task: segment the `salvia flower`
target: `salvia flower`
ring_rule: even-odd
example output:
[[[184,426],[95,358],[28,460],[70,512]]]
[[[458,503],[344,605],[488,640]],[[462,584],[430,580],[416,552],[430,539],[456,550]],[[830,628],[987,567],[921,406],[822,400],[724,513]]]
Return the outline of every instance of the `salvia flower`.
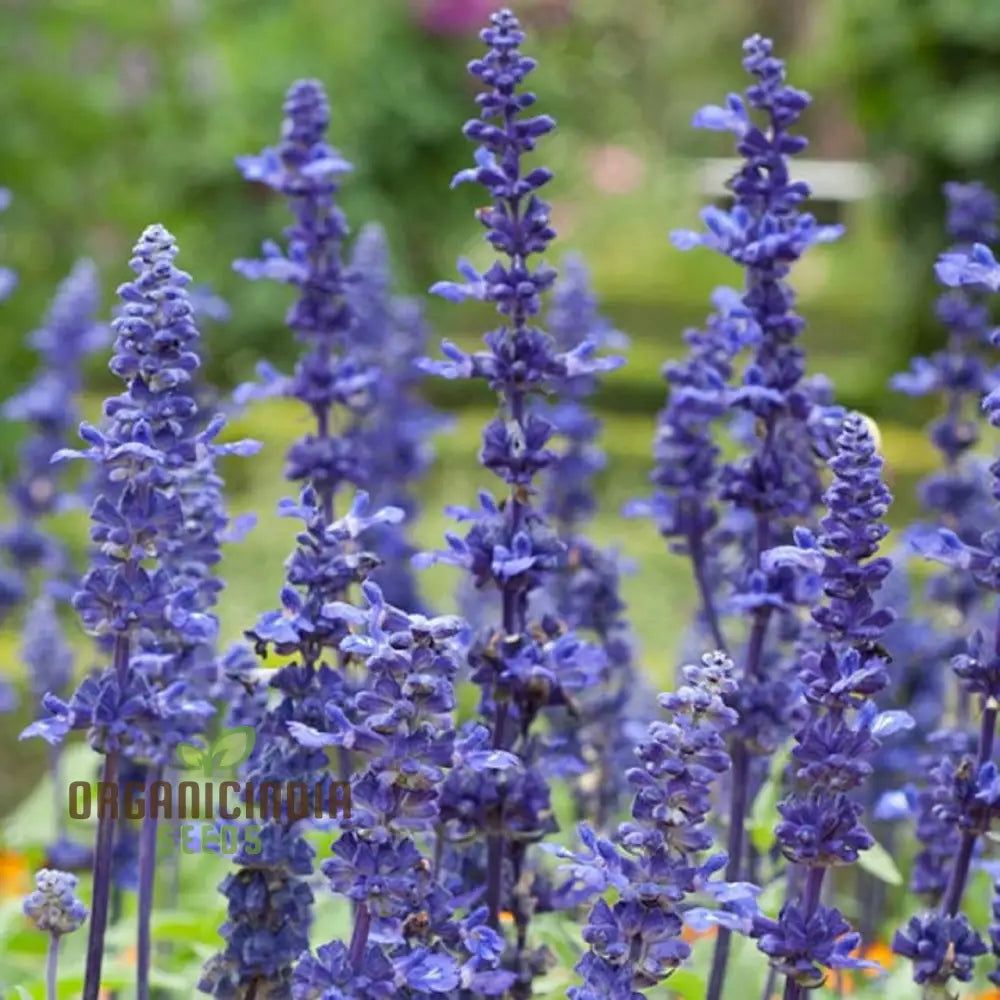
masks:
[[[718,495],[721,450],[715,436],[716,424],[730,412],[729,385],[738,353],[757,338],[750,313],[737,292],[721,287],[712,295],[716,312],[709,317],[704,330],[690,329],[683,335],[689,351],[683,360],[665,363],[662,374],[668,385],[668,400],[658,416],[654,444],[654,468],[650,476],[656,490],[650,501],[634,501],[626,506],[626,515],[652,517],[664,538],[671,540],[672,550],[688,556],[699,592],[701,613],[712,641],[719,647],[724,646],[717,594],[723,572],[718,560],[719,540],[710,537],[719,520]]]
[[[325,723],[318,729],[294,723],[289,726],[296,739],[305,747],[329,746],[352,749],[355,768],[351,778],[351,815],[341,822],[342,833],[322,867],[332,890],[354,902],[354,928],[349,945],[330,944],[299,962],[292,981],[295,1000],[329,996],[333,986],[352,996],[365,996],[375,970],[385,970],[406,996],[460,995],[460,987],[485,995],[502,995],[514,978],[498,968],[504,947],[499,934],[484,925],[485,909],[475,909],[462,921],[457,913],[464,900],[454,898],[435,878],[434,864],[424,850],[432,846],[442,819],[440,804],[448,771],[455,760],[469,760],[462,739],[456,748],[453,681],[460,665],[452,642],[465,623],[452,616],[429,619],[388,606],[379,587],[370,581],[362,587],[368,610],[341,603],[328,611],[351,622],[352,632],[340,643],[350,665],[365,669],[368,682],[349,699],[327,702]],[[479,766],[517,766],[514,755],[499,753]]]
[[[706,247],[732,260],[746,275],[738,303],[725,293],[705,334],[693,338],[690,362],[668,374],[672,392],[658,430],[660,490],[651,508],[664,534],[690,555],[704,622],[715,643],[728,649],[719,615],[730,609],[749,621],[738,706],[742,729],[734,736],[727,879],[738,880],[745,864],[744,823],[752,768],[751,750],[779,744],[794,726],[794,684],[781,646],[796,637],[795,605],[811,603],[811,593],[796,586],[803,578],[782,567],[764,566],[765,552],[788,539],[792,523],[809,524],[822,492],[817,457],[829,447],[829,421],[834,411],[826,384],[805,378],[805,355],[798,341],[806,322],[798,315],[789,278],[793,266],[812,246],[839,238],[842,227],[821,225],[801,207],[811,192],[806,183],[792,179],[791,158],[805,149],[808,140],[793,132],[811,98],[787,83],[784,63],[773,55],[772,41],[755,34],[743,43],[743,67],[753,79],[744,94],[730,94],[723,106],[708,105],[694,114],[694,127],[733,133],[742,164],[727,184],[734,198],[728,207],[709,206],[702,210],[703,231],[680,230],[671,235],[679,249]],[[729,933],[720,932],[707,997],[720,1000],[728,958]],[[721,462],[711,425],[725,415],[741,448],[735,458]],[[737,373],[737,356],[745,345],[750,355]],[[718,555],[731,546],[734,553],[721,560]],[[721,533],[708,541],[707,531]]]
[[[825,600],[811,611],[820,642],[800,652],[800,674],[808,711],[792,751],[793,792],[777,806],[781,819],[774,832],[784,857],[807,870],[800,902],[790,899],[777,924],[764,918],[751,931],[778,971],[789,977],[786,997],[795,997],[823,982],[826,969],[842,967],[851,948],[843,949],[837,943],[849,928],[837,910],[818,910],[825,870],[852,863],[875,842],[861,821],[862,805],[852,794],[873,773],[872,759],[883,740],[913,723],[904,711],[879,712],[873,698],[889,684],[885,657],[879,642],[894,618],[892,611],[877,604],[876,596],[891,568],[891,562],[877,552],[889,529],[883,522],[892,498],[882,479],[882,464],[868,422],[856,412],[845,416],[828,465],[834,476],[823,497],[827,509],[816,536],[802,528],[795,533],[796,546],[770,550],[769,559],[794,565],[801,572],[817,571]],[[808,929],[790,953],[796,961],[789,965],[789,934],[797,923]]]
[[[35,876],[36,888],[26,899],[23,906],[25,914],[39,930],[57,937],[73,932],[81,926],[87,917],[87,909],[76,896],[77,878],[72,874],[58,870],[42,869]]]
[[[948,865],[938,912],[915,916],[894,938],[894,950],[914,961],[914,980],[945,987],[952,976],[966,982],[971,977],[973,960],[987,948],[960,910],[977,844],[1000,814],[1000,787],[993,758],[998,707],[996,678],[1000,665],[996,653],[1000,622],[998,618],[992,643],[986,644],[978,631],[971,636],[966,652],[954,657],[952,667],[962,691],[980,711],[979,736],[970,752],[966,752],[960,732],[947,742],[946,755],[932,774],[928,803],[933,819],[951,842],[957,837],[957,849]],[[996,557],[998,532],[988,529],[974,542],[965,541],[951,529],[926,529],[915,539],[920,554],[970,572],[972,578],[985,592],[1000,593],[1000,574]],[[993,271],[1000,272],[987,247],[977,243],[970,249],[942,255],[936,269],[939,280],[949,287],[983,286],[997,288],[989,279]],[[991,425],[1000,427],[1000,394],[994,388],[983,398],[983,408]],[[991,466],[993,500],[1000,502],[1000,462]]]
[[[54,458],[86,458],[97,465],[104,483],[91,509],[92,564],[72,601],[86,631],[111,645],[112,666],[86,677],[68,702],[49,692],[42,701],[49,714],[24,732],[58,744],[71,729],[86,729],[92,746],[105,756],[103,781],[115,782],[121,758],[156,765],[168,763],[177,744],[199,734],[213,709],[197,688],[175,673],[178,640],[198,644],[213,638],[218,625],[213,614],[198,608],[192,587],[176,579],[168,564],[186,515],[179,485],[186,471],[210,453],[248,453],[255,449],[248,443],[224,446],[213,444],[225,422],[219,417],[197,432],[193,426],[198,409],[188,387],[199,364],[198,335],[185,289],[191,278],[173,265],[177,250],[173,237],[161,225],[148,226],[137,244],[130,264],[137,277],[119,288],[122,306],[113,324],[116,337],[110,370],[125,382],[124,392],[105,401],[103,429],[83,423],[79,434],[88,447],[82,452],[59,450]],[[97,1000],[109,894],[114,823],[106,810],[99,819],[94,865],[94,893],[84,992],[85,1000]],[[140,979],[144,975],[143,942],[140,935]]]
[[[0,582],[0,618],[10,603],[3,597],[17,591],[23,596],[30,594],[32,570],[40,568],[46,572],[49,587],[58,593],[75,582],[63,547],[45,530],[44,517],[73,506],[78,498],[68,487],[59,467],[52,464],[52,457],[72,439],[79,421],[76,404],[82,380],[82,365],[87,356],[107,343],[107,326],[97,323],[94,316],[100,301],[96,267],[90,260],[80,260],[59,287],[43,326],[30,335],[29,342],[39,355],[39,372],[26,388],[5,402],[0,412],[7,419],[27,424],[29,431],[20,448],[18,470],[8,487],[8,495],[14,514],[14,522],[0,530],[0,553],[4,557],[0,572],[11,580],[7,586]]]
[[[431,291],[455,302],[474,297],[493,303],[504,322],[485,336],[486,350],[468,354],[446,341],[443,361],[423,361],[423,368],[444,377],[483,380],[500,397],[500,413],[484,428],[480,462],[506,484],[507,493],[502,502],[483,494],[478,511],[454,511],[471,525],[465,537],[448,536],[449,551],[419,560],[451,562],[466,569],[477,587],[490,588],[499,606],[497,627],[485,626],[472,641],[469,658],[494,749],[516,754],[522,765],[518,772],[500,771],[471,776],[456,767],[450,776],[441,805],[448,830],[470,824],[486,839],[485,858],[474,842],[467,851],[445,852],[451,865],[480,865],[490,926],[498,930],[501,910],[512,912],[517,935],[503,966],[517,976],[516,996],[528,996],[532,979],[544,969],[545,956],[527,949],[527,932],[532,913],[543,904],[544,881],[531,872],[527,847],[554,829],[544,764],[545,744],[531,733],[540,715],[569,706],[576,693],[597,682],[606,668],[605,656],[566,633],[565,624],[548,615],[533,623],[528,602],[565,558],[565,546],[533,501],[536,478],[558,458],[550,445],[555,427],[533,401],[542,392],[617,366],[620,361],[596,357],[594,343],[584,340],[564,352],[533,320],[542,310],[542,295],[553,286],[555,271],[531,259],[546,250],[554,236],[549,207],[538,192],[553,178],[549,169],[524,163],[538,141],[556,126],[550,116],[527,114],[536,97],[521,86],[536,64],[519,50],[524,36],[516,16],[502,9],[481,34],[487,53],[469,64],[469,72],[485,86],[477,98],[480,115],[466,124],[463,133],[476,144],[475,165],[456,173],[452,186],[471,182],[485,190],[489,203],[475,213],[497,258],[482,274],[461,261],[462,282],[438,282]]]
[[[944,348],[928,358],[913,358],[910,372],[895,375],[891,384],[897,390],[914,396],[937,395],[943,398],[944,413],[930,428],[931,441],[941,453],[948,472],[955,476],[955,462],[977,444],[978,433],[974,412],[979,400],[995,383],[995,374],[983,357],[982,348],[987,345],[993,329],[983,288],[969,285],[947,288],[938,299],[937,316],[948,332],[948,340]],[[945,184],[944,192],[948,205],[948,233],[956,243],[951,253],[960,253],[975,244],[990,244],[998,238],[997,226],[1000,209],[996,196],[982,184]],[[921,490],[925,503],[947,495],[947,490],[959,488],[938,477],[925,483]],[[959,510],[927,505],[943,514],[959,515]]]
[[[805,461],[801,447],[791,447],[796,426],[807,432],[813,401],[804,379],[804,354],[796,343],[805,323],[794,311],[795,295],[786,280],[793,265],[810,246],[839,238],[841,226],[822,226],[800,207],[809,194],[808,185],[790,178],[789,157],[803,150],[808,142],[791,131],[810,101],[808,94],[786,85],[784,63],[773,56],[771,41],[754,35],[744,43],[744,67],[755,80],[744,95],[729,95],[725,107],[709,106],[695,114],[695,127],[733,132],[744,165],[728,184],[735,198],[730,209],[711,207],[703,210],[704,232],[679,231],[672,236],[681,249],[704,245],[728,256],[747,272],[743,303],[754,346],[752,362],[743,370],[742,387],[735,390],[734,403],[764,422],[764,434],[752,455],[722,470],[721,496],[761,517],[790,516],[808,517],[820,489],[813,463]]]
[[[984,529],[996,519],[989,497],[989,477],[985,462],[973,451],[980,437],[979,402],[996,384],[996,371],[984,353],[993,331],[985,288],[968,285],[947,288],[938,299],[937,317],[948,332],[946,346],[929,357],[913,359],[910,371],[893,377],[892,387],[913,396],[936,396],[941,413],[928,428],[929,438],[941,457],[941,467],[922,480],[917,491],[925,514],[969,544],[978,545]],[[961,651],[965,636],[977,625],[982,612],[984,594],[967,567],[949,566],[934,573],[926,585],[926,595],[935,619],[939,659],[949,659]],[[960,253],[972,244],[996,242],[999,209],[996,196],[979,183],[963,184],[950,183],[943,188],[948,205],[948,233],[955,242],[951,252]],[[967,717],[968,699],[959,696],[959,724]]]
[[[923,479],[917,490],[925,513],[964,544],[979,547],[984,533],[995,526],[996,512],[990,497],[990,476],[984,460],[974,452],[980,437],[979,402],[996,385],[996,373],[984,353],[993,333],[986,290],[982,285],[949,286],[938,299],[937,316],[949,333],[946,345],[930,357],[913,359],[910,370],[893,378],[893,388],[914,396],[937,396],[941,413],[929,427],[929,437],[940,455],[942,467]],[[966,636],[989,626],[984,588],[978,583],[973,566],[947,560],[946,565],[932,573],[924,589],[929,608],[923,645],[937,663],[961,656],[975,672],[977,658],[966,658]],[[930,786],[913,792],[916,835],[921,844],[912,869],[911,885],[915,890],[939,901],[946,887],[951,862],[961,838],[955,825],[937,815],[936,760],[932,754],[923,753],[923,772],[932,774]],[[999,207],[996,196],[981,184],[949,184],[943,188],[948,205],[948,232],[954,243],[952,254],[967,251],[970,245],[996,242]],[[909,676],[901,677],[901,691],[924,690],[930,697],[925,702],[923,733],[939,729],[948,698],[946,674],[925,668],[918,658],[906,656],[900,659]],[[966,730],[970,705],[969,694],[959,682],[956,725]],[[920,550],[935,533],[922,524],[911,529],[911,538]],[[920,627],[911,614],[906,631]],[[909,778],[904,769],[901,780]]]
[[[102,753],[121,751],[138,760],[169,761],[176,743],[197,732],[209,708],[182,677],[172,675],[177,634],[196,644],[215,637],[216,618],[199,607],[196,590],[170,563],[180,557],[178,537],[187,529],[183,486],[192,469],[209,454],[253,453],[254,443],[214,444],[225,422],[219,417],[195,431],[197,407],[187,388],[199,365],[198,334],[184,290],[190,277],[173,265],[177,245],[162,226],[150,226],[137,244],[131,265],[138,277],[118,289],[123,306],[113,326],[117,336],[111,370],[126,382],[126,391],[106,401],[104,430],[84,423],[79,433],[89,448],[82,452],[60,450],[55,458],[86,458],[100,466],[107,487],[94,501],[91,515],[95,560],[73,601],[87,632],[116,643],[116,667],[86,678],[69,703],[49,695],[43,701],[52,714],[28,730],[56,742],[71,728],[89,728],[91,743]],[[133,654],[138,669],[128,669]],[[192,552],[189,572],[199,553]]]
[[[335,516],[335,498],[344,486],[364,486],[370,477],[373,440],[368,424],[376,399],[377,370],[371,364],[388,350],[392,332],[372,310],[383,308],[384,276],[345,267],[342,256],[348,225],[336,202],[340,178],[351,166],[325,141],[331,112],[319,82],[302,79],[287,93],[281,144],[237,161],[245,178],[263,184],[285,197],[296,221],[285,230],[285,248],[267,241],[260,260],[236,261],[236,269],[250,279],[265,278],[292,285],[298,292],[285,320],[305,348],[292,376],[284,377],[261,365],[262,386],[243,386],[237,399],[277,393],[300,401],[310,410],[315,426],[289,448],[286,461],[286,478],[305,483],[297,501],[283,500],[279,513],[302,521],[295,551],[288,561],[278,609],[263,614],[245,634],[261,657],[271,652],[293,658],[269,679],[276,698],[265,708],[264,696],[253,692],[241,704],[254,714],[259,739],[245,770],[248,781],[302,781],[315,790],[330,786],[325,745],[308,737],[328,730],[327,704],[345,704],[370,689],[364,672],[350,668],[348,650],[340,645],[349,637],[355,615],[347,600],[353,587],[363,584],[382,561],[369,546],[401,523],[406,512],[397,506],[371,506],[369,494],[360,490],[340,517]],[[234,859],[239,868],[221,883],[228,905],[224,950],[207,964],[199,988],[218,997],[230,997],[248,991],[274,998],[291,997],[294,963],[307,950],[313,895],[309,883],[313,854],[301,820],[285,815],[269,818],[263,827],[259,855],[242,848]],[[344,781],[350,774],[352,755],[372,749],[364,736],[352,729],[337,751],[338,768]],[[379,338],[379,345],[358,346],[364,330]],[[359,247],[359,266],[371,246]],[[352,723],[342,711],[337,722]]]
[[[972,979],[975,959],[987,951],[986,945],[961,913],[953,916],[933,913],[912,917],[905,928],[897,931],[893,940],[893,950],[914,963],[914,980],[919,984],[944,987],[954,978],[965,983]]]
[[[260,656],[272,651],[294,659],[271,675],[267,684],[278,696],[253,720],[258,731],[254,750],[243,771],[244,783],[258,790],[266,782],[303,782],[310,790],[310,814],[313,808],[313,795],[328,794],[330,779],[324,741],[309,740],[309,734],[328,730],[327,704],[344,703],[352,690],[335,654],[350,633],[354,608],[346,618],[340,601],[353,585],[362,584],[378,561],[359,541],[376,524],[401,519],[403,512],[391,508],[369,512],[367,495],[359,493],[344,517],[327,524],[313,488],[305,488],[299,502],[283,501],[280,513],[303,521],[296,550],[286,564],[286,584],[281,593],[282,610],[264,613],[246,634]],[[199,989],[218,997],[237,996],[248,989],[264,990],[272,997],[289,997],[295,961],[307,950],[313,893],[308,882],[314,851],[306,839],[303,820],[285,814],[263,817],[258,854],[244,843],[233,860],[239,869],[227,876],[220,887],[228,902],[228,918],[223,930],[225,949],[207,963]],[[355,740],[344,739],[345,752],[355,750]]]
[[[712,878],[725,863],[725,854],[712,853],[713,838],[709,823],[712,785],[731,767],[725,737],[737,723],[737,715],[724,701],[735,692],[737,680],[733,662],[723,653],[713,653],[682,669],[683,685],[675,692],[659,696],[659,703],[669,712],[669,720],[652,722],[636,751],[639,763],[627,773],[634,794],[630,821],[622,825],[614,841],[600,838],[584,825],[580,834],[589,853],[576,855],[559,848],[555,852],[571,859],[570,878],[561,891],[577,904],[613,888],[617,898],[612,904],[600,897],[592,908],[582,936],[589,947],[576,968],[584,982],[568,991],[572,1000],[607,997],[611,1000],[632,1000],[643,990],[661,983],[690,956],[690,947],[681,935],[687,920],[747,928],[755,910],[752,887],[726,884]],[[710,913],[692,905],[695,892],[716,898],[720,908]]]
[[[286,474],[290,480],[311,483],[329,520],[334,494],[342,485],[363,483],[363,461],[356,418],[370,406],[373,372],[347,351],[353,316],[347,292],[347,272],[342,259],[342,246],[348,232],[347,223],[335,200],[342,175],[350,171],[350,165],[325,141],[330,118],[327,97],[318,81],[304,79],[291,86],[284,104],[285,117],[281,143],[255,156],[241,157],[236,161],[245,179],[260,183],[285,196],[296,221],[285,230],[285,249],[273,241],[265,242],[261,259],[235,261],[235,269],[251,280],[267,279],[294,286],[298,293],[286,317],[286,324],[307,347],[291,376],[282,376],[263,363],[258,369],[262,385],[241,387],[239,401],[271,393],[298,399],[315,415],[316,429],[297,442],[287,453]],[[335,435],[332,421],[335,408],[343,408],[348,424]]]
[[[36,889],[24,900],[23,911],[36,928],[50,936],[46,966],[46,1000],[56,1000],[58,993],[58,961],[61,938],[79,928],[86,919],[87,909],[75,894],[77,880],[75,876],[64,871],[48,869],[42,869],[35,875]]]

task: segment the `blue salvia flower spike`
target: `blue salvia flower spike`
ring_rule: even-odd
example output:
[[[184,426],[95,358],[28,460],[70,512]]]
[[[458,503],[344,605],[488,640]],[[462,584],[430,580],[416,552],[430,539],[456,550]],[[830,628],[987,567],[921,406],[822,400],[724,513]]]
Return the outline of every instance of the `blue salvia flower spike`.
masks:
[[[482,379],[500,396],[500,413],[484,429],[479,461],[506,484],[502,502],[483,492],[478,510],[454,512],[471,525],[465,537],[448,536],[449,550],[417,556],[419,565],[441,562],[462,566],[476,586],[489,588],[496,598],[498,627],[483,627],[474,638],[468,654],[488,728],[460,733],[459,747],[480,746],[484,733],[493,751],[518,757],[520,768],[469,773],[467,766],[452,768],[441,802],[442,819],[455,840],[477,834],[467,849],[455,848],[445,851],[446,868],[484,882],[488,925],[498,931],[502,911],[512,912],[517,938],[504,957],[504,968],[515,976],[520,995],[545,968],[545,954],[528,950],[528,925],[545,889],[543,879],[531,880],[532,889],[520,888],[530,865],[527,846],[553,829],[547,775],[542,769],[544,744],[531,731],[542,714],[570,706],[576,694],[602,678],[608,666],[602,650],[583,643],[552,615],[532,621],[530,599],[565,559],[565,547],[534,502],[537,478],[557,458],[549,445],[554,425],[532,404],[535,397],[565,380],[612,370],[622,359],[597,357],[588,341],[564,352],[533,321],[557,275],[550,267],[532,262],[553,240],[548,206],[539,193],[553,176],[545,166],[527,167],[525,157],[556,125],[548,115],[526,115],[536,97],[521,86],[536,64],[519,50],[525,34],[510,10],[500,10],[481,34],[487,52],[469,64],[469,72],[485,86],[477,98],[481,115],[465,124],[464,135],[477,145],[473,166],[457,172],[452,186],[472,183],[486,190],[490,202],[475,213],[497,258],[482,274],[465,261],[458,263],[462,280],[437,282],[430,291],[457,303],[473,297],[493,303],[503,323],[485,336],[486,350],[468,354],[445,341],[443,361],[423,360],[423,369],[450,379]],[[476,820],[466,807],[469,800],[481,802]]]

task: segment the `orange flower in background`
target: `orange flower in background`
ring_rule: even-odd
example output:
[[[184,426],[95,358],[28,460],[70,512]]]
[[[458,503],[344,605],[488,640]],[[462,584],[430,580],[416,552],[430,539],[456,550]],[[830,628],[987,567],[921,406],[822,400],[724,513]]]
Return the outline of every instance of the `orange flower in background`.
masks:
[[[889,971],[896,963],[898,959],[887,942],[876,941],[860,950],[860,956],[864,959],[878,963],[885,971]],[[861,985],[858,979],[859,972],[843,971],[836,971],[830,979],[830,984],[840,995],[849,996]],[[860,975],[868,979],[873,979],[878,977],[880,973],[876,970],[860,970]],[[855,950],[850,954],[857,955],[859,951]]]
[[[31,891],[31,872],[27,856],[16,851],[0,849],[0,900],[14,898],[25,895]]]
[[[862,958],[879,963],[887,972],[899,961],[899,957],[893,952],[888,942],[877,941],[862,949]],[[877,976],[876,971],[866,970],[864,974],[870,978]]]

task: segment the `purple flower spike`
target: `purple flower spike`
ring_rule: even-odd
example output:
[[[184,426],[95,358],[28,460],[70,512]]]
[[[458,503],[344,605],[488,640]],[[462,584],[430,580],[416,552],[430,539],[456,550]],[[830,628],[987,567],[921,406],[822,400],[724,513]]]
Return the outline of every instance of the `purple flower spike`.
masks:
[[[220,585],[213,575],[218,556],[216,532],[226,525],[217,503],[222,485],[211,470],[216,448],[203,438],[204,422],[193,394],[192,382],[199,365],[199,337],[187,291],[190,277],[175,267],[176,243],[161,225],[146,228],[129,263],[136,276],[118,289],[121,306],[112,325],[116,336],[110,370],[125,383],[124,392],[105,401],[102,429],[83,424],[79,434],[88,447],[79,454],[96,465],[98,484],[91,511],[92,563],[72,599],[83,626],[112,652],[112,665],[85,678],[67,702],[50,692],[42,698],[49,715],[28,728],[23,736],[41,736],[57,744],[73,729],[86,730],[93,748],[106,756],[102,781],[124,780],[126,763],[141,762],[155,776],[172,757],[177,744],[198,736],[214,709],[207,700],[214,672],[212,645],[218,624],[211,610]],[[113,860],[114,821],[104,812],[99,820],[94,859],[94,890],[83,997],[96,1000],[100,980]],[[138,977],[140,993],[148,990],[149,936],[155,824],[144,822],[140,863]],[[42,350],[73,355],[100,337],[90,321],[77,341],[57,335],[59,330],[78,329],[82,317],[69,307],[54,309],[48,326],[35,337]]]
[[[834,476],[823,497],[827,510],[816,535],[800,529],[795,536],[797,547],[809,559],[796,561],[789,555],[777,561],[797,574],[815,575],[819,558],[819,581],[826,600],[811,611],[820,636],[799,651],[799,673],[808,709],[792,748],[792,791],[777,807],[782,818],[774,832],[784,857],[808,870],[800,898],[790,897],[777,921],[759,919],[750,932],[775,969],[787,977],[786,997],[794,999],[825,981],[827,970],[846,967],[848,954],[859,940],[839,911],[818,905],[826,869],[855,863],[862,852],[874,846],[874,840],[861,822],[863,807],[849,795],[865,783],[874,770],[871,762],[885,739],[912,726],[913,720],[904,712],[879,713],[872,699],[888,685],[887,661],[879,642],[894,620],[894,612],[877,604],[877,594],[893,565],[877,552],[889,529],[882,523],[892,499],[882,479],[882,464],[868,422],[857,413],[844,416],[828,465]]]
[[[512,912],[517,933],[502,953],[503,975],[517,979],[521,993],[545,970],[545,952],[529,950],[528,931],[533,912],[552,908],[551,888],[541,871],[534,877],[529,845],[553,831],[548,779],[586,771],[570,722],[591,710],[584,702],[602,686],[611,667],[606,649],[580,641],[573,629],[595,625],[573,619],[568,601],[548,609],[570,549],[549,517],[590,501],[577,499],[593,471],[580,467],[580,485],[558,511],[534,505],[539,483],[557,483],[586,453],[593,430],[580,406],[564,410],[542,405],[540,396],[556,392],[568,404],[593,390],[595,376],[620,363],[597,354],[608,330],[595,316],[580,274],[575,274],[555,311],[552,336],[534,324],[557,274],[537,259],[554,239],[549,206],[540,193],[553,177],[548,169],[525,161],[556,124],[547,114],[530,115],[536,96],[523,88],[536,63],[520,51],[524,35],[516,16],[501,9],[481,34],[487,52],[469,64],[469,73],[484,85],[477,99],[479,116],[465,124],[464,133],[476,146],[473,165],[456,173],[451,186],[478,185],[489,202],[475,213],[496,259],[481,273],[463,260],[458,267],[464,282],[439,282],[431,291],[457,302],[473,297],[494,304],[501,325],[484,336],[485,349],[468,354],[446,342],[443,361],[421,361],[422,369],[446,378],[482,380],[500,397],[500,412],[484,429],[479,461],[503,482],[505,498],[482,497],[479,510],[452,509],[451,513],[469,526],[464,538],[449,534],[447,551],[417,556],[416,564],[451,563],[467,571],[470,617],[479,625],[469,638],[468,661],[481,693],[480,709],[489,727],[490,756],[469,750],[449,775],[440,804],[448,842],[442,861],[451,883],[485,883],[486,920],[491,931],[501,937],[500,912]],[[609,594],[602,608],[608,642],[619,627],[617,596]],[[553,437],[564,433],[574,454],[561,472]],[[517,768],[489,763],[516,757]],[[480,739],[476,728],[458,740]],[[587,329],[570,329],[583,316]],[[553,737],[542,737],[542,718]],[[615,580],[613,568],[599,582]]]
[[[795,528],[814,528],[815,509],[823,498],[819,460],[829,455],[842,415],[825,380],[805,378],[805,355],[799,341],[806,322],[796,311],[796,296],[790,280],[793,267],[812,247],[838,239],[843,227],[821,225],[804,207],[811,189],[793,177],[793,158],[806,148],[807,140],[795,131],[811,97],[787,83],[784,62],[774,55],[772,41],[755,34],[743,43],[743,67],[752,79],[742,94],[729,94],[723,104],[704,107],[693,118],[694,127],[732,134],[741,164],[726,184],[733,196],[730,204],[706,206],[701,213],[702,229],[676,231],[671,240],[680,249],[708,248],[734,262],[745,273],[742,291],[719,289],[713,298],[714,312],[702,329],[687,332],[688,356],[663,368],[669,391],[657,425],[652,499],[630,504],[626,513],[651,517],[674,551],[689,558],[700,610],[692,644],[730,650],[743,659],[742,682],[732,702],[741,719],[733,740],[733,779],[730,785],[727,880],[738,882],[749,863],[744,827],[749,804],[747,792],[763,769],[754,755],[773,752],[800,723],[794,650],[805,629],[798,609],[815,604],[821,581],[816,553],[802,556],[791,543]],[[723,997],[731,929],[721,926],[707,989],[706,1000]],[[723,444],[735,439],[735,456],[723,460]]]
[[[78,262],[56,292],[44,324],[28,338],[42,362],[38,374],[26,388],[5,402],[0,413],[6,419],[26,423],[31,429],[20,449],[18,473],[9,484],[8,495],[14,515],[13,523],[0,528],[0,621],[31,592],[27,580],[34,569],[43,569],[52,593],[64,597],[76,584],[69,558],[62,545],[42,528],[44,517],[80,505],[81,497],[67,487],[62,468],[53,465],[53,460],[69,442],[79,422],[75,401],[82,385],[82,365],[89,354],[108,343],[108,329],[94,320],[99,301],[96,266],[86,259]]]
[[[668,722],[653,722],[636,750],[640,765],[627,772],[634,795],[630,821],[622,825],[614,841],[606,841],[584,827],[580,834],[589,850],[578,855],[559,851],[574,862],[566,867],[571,877],[559,891],[576,905],[613,886],[618,894],[613,906],[599,898],[592,908],[582,936],[590,948],[576,967],[584,982],[567,991],[571,1000],[583,1000],[604,995],[632,999],[641,991],[662,982],[689,957],[690,948],[681,937],[690,895],[700,891],[719,900],[719,912],[710,915],[699,909],[691,918],[700,924],[716,922],[748,929],[756,911],[752,887],[717,882],[711,878],[725,863],[725,855],[707,855],[714,841],[708,825],[712,784],[731,767],[724,737],[738,724],[738,716],[725,703],[738,685],[731,659],[716,652],[683,669],[683,686],[659,699],[671,716]]]

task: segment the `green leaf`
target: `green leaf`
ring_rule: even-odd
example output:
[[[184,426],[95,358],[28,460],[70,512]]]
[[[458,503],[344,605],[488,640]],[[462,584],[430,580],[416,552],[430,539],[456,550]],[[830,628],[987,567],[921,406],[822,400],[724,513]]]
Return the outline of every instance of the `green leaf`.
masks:
[[[705,996],[706,984],[704,976],[688,969],[679,969],[670,976],[666,984],[671,993],[682,1000],[701,1000]]]
[[[770,848],[774,839],[774,830],[779,818],[777,806],[782,797],[784,786],[784,776],[791,753],[790,741],[774,754],[770,764],[768,777],[755,798],[748,822],[748,830],[751,843],[761,853],[766,853]]]
[[[226,731],[212,746],[212,768],[233,768],[246,761],[249,757],[254,747],[256,733],[252,726],[233,727]]]
[[[903,877],[891,856],[881,844],[875,842],[873,846],[859,855],[858,863],[861,868],[879,880],[893,886],[901,886],[903,882]]]
[[[176,758],[178,766],[182,769],[189,770],[196,770],[201,768],[206,760],[207,752],[202,748],[194,744],[181,742],[176,749]]]

